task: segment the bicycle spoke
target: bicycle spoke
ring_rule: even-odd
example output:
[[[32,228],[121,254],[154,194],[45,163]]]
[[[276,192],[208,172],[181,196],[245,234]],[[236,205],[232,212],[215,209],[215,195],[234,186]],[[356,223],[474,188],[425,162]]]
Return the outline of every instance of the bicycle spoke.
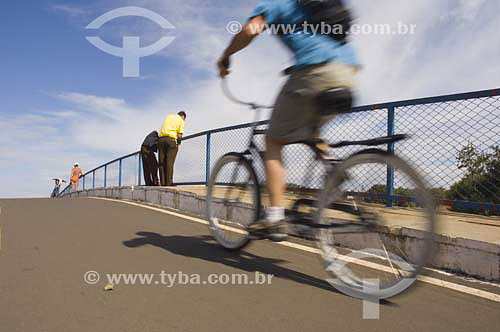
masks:
[[[386,255],[387,259],[389,262],[389,263],[394,275],[397,277],[397,275],[391,260],[387,251],[386,248],[385,244],[382,243],[383,248]]]
[[[256,220],[259,213],[260,205],[260,195],[259,197],[257,178],[249,162],[237,155],[227,155],[218,161],[210,178],[207,203],[209,221],[211,226],[212,233],[218,242],[228,249],[236,250],[246,245],[249,241],[248,237],[247,226]]]
[[[395,285],[405,278],[413,277],[420,272],[430,253],[435,220],[431,194],[427,192],[418,174],[407,164],[395,156],[373,153],[355,155],[337,166],[338,173],[331,174],[320,197],[318,220],[322,225],[331,225],[331,227],[323,228],[318,239],[320,248],[325,259],[330,259],[333,251],[342,248],[356,257],[340,267],[343,271],[335,271],[345,283],[363,292],[364,279],[379,279],[381,288],[388,288]],[[369,180],[384,182],[388,166],[394,170],[395,180],[411,189],[415,196],[412,200],[413,210],[404,212],[414,217],[409,221],[389,210],[377,199],[381,196],[363,192],[364,183]],[[419,251],[406,252],[405,237],[397,229],[414,227],[415,223],[424,232],[418,240]],[[330,233],[336,240],[332,241],[324,233]],[[358,226],[357,234],[350,228]],[[340,222],[340,226],[334,225]]]

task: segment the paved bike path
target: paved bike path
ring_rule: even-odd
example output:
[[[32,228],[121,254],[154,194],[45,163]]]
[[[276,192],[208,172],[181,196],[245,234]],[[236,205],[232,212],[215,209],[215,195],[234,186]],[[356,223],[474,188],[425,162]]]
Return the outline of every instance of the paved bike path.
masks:
[[[206,331],[311,331],[316,330],[339,331],[497,331],[500,323],[500,303],[422,283],[408,294],[392,299],[381,307],[379,320],[362,320],[362,302],[334,291],[323,280],[325,274],[316,256],[306,252],[265,242],[255,243],[243,252],[231,253],[224,251],[209,238],[206,226],[155,211],[114,202],[90,199],[76,199],[54,200],[36,199],[32,200],[0,200],[1,213],[0,218],[0,332],[27,331]],[[104,292],[105,273],[127,273],[158,274],[162,271],[172,274],[199,274],[202,280],[212,274],[247,274],[252,281],[255,271],[274,275],[271,285],[176,285],[170,288],[165,285],[115,285],[114,291]],[[95,286],[85,283],[83,276],[89,270],[100,272],[101,279]]]

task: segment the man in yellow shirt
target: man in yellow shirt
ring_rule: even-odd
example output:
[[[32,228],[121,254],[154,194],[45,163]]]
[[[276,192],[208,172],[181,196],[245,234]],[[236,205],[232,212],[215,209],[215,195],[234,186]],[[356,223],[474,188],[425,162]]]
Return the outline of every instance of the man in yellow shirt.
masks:
[[[184,132],[184,122],[186,118],[186,112],[180,112],[176,115],[168,115],[165,119],[160,132],[158,145],[159,155],[159,170],[161,186],[173,186],[173,173],[175,160]]]

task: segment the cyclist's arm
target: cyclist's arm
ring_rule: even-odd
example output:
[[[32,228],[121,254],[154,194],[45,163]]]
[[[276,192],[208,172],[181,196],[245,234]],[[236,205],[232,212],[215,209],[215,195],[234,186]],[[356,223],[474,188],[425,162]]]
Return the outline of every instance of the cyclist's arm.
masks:
[[[223,54],[218,63],[221,78],[225,76],[230,73],[224,64],[225,61],[227,63],[231,55],[235,54],[249,45],[255,37],[259,35],[265,28],[266,22],[262,15],[253,18],[246,24],[242,27],[242,31],[237,34],[233,39],[230,44],[226,49]]]

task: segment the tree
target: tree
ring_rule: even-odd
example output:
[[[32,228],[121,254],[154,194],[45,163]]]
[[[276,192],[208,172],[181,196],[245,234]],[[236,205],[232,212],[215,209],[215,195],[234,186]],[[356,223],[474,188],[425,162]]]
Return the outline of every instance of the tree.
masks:
[[[449,199],[498,204],[500,203],[500,146],[492,146],[489,151],[482,151],[474,145],[470,143],[459,152],[457,159],[458,169],[465,169],[466,173],[462,179],[456,183],[452,185],[446,196]],[[479,211],[479,209],[469,209],[465,210],[461,209],[460,212],[492,214],[490,211]],[[500,214],[499,210],[494,214]]]
[[[431,191],[433,198],[436,202],[438,202],[445,199],[446,198],[447,190],[444,188],[432,188]]]
[[[369,197],[366,201],[371,203],[384,204],[385,204],[386,201],[385,196],[383,197],[378,195],[385,195],[386,195],[387,191],[387,189],[386,185],[376,184],[378,185],[374,185],[368,190],[367,194],[375,195],[375,197]]]
[[[376,197],[371,197],[366,201],[373,203],[382,204],[386,204],[387,185],[378,184],[373,186],[368,190],[368,194],[376,195],[380,195]],[[396,196],[409,197],[414,197],[414,190],[412,189],[402,187],[394,188],[394,194],[392,194]],[[393,205],[400,206],[404,206],[406,207],[413,205],[403,200],[395,200]]]

